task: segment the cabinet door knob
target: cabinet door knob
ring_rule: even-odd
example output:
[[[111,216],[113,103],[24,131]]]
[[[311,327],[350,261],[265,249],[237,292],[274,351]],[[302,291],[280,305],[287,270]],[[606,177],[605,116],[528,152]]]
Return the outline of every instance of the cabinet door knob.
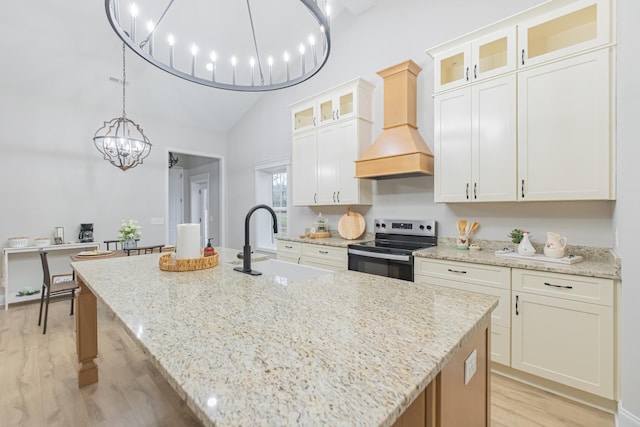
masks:
[[[474,67],[474,79],[477,79],[477,64],[475,64]]]
[[[318,203],[317,202],[317,193],[314,193],[314,204]]]
[[[477,182],[474,182],[474,199],[477,199]]]
[[[522,49],[522,53],[521,58],[522,65],[526,64],[525,63],[525,49]]]
[[[333,195],[333,202],[336,203],[336,193],[334,190]]]
[[[340,203],[340,201],[339,196],[340,192],[338,189],[337,193],[337,197],[336,195],[337,199],[337,202]]]
[[[469,67],[467,67],[466,70],[466,81],[469,81]]]
[[[469,183],[466,184],[466,191],[465,189],[466,197],[467,201],[469,198]]]

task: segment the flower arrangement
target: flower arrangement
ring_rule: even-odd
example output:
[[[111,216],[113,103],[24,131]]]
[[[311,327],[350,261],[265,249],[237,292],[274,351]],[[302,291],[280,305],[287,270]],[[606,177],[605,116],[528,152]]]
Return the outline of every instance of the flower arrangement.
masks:
[[[122,241],[139,239],[142,236],[140,231],[141,227],[136,220],[123,220],[120,227],[119,232],[119,240]]]

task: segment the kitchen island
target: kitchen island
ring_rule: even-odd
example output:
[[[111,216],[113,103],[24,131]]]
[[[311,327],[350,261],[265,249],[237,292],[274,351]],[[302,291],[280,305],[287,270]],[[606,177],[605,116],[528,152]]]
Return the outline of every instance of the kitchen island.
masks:
[[[490,314],[497,302],[496,298],[347,271],[295,282],[268,275],[254,277],[233,271],[232,257],[222,256],[218,267],[201,271],[177,273],[161,271],[158,267],[159,254],[72,263],[81,286],[77,312],[77,341],[80,386],[98,381],[96,301],[103,303],[154,362],[157,368],[205,425],[343,425],[390,426],[420,402],[434,422],[436,418],[428,405],[441,402],[444,412],[438,423],[447,426],[447,412],[453,417],[474,405],[484,411],[474,425],[488,425],[488,387],[487,350]],[[471,352],[476,349],[476,373],[466,387],[460,369]]]

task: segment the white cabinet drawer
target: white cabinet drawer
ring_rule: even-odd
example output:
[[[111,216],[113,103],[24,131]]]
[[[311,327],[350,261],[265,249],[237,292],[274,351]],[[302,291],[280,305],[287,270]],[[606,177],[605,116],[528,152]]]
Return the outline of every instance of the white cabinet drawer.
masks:
[[[492,321],[491,330],[491,360],[494,362],[503,364],[509,366],[511,362],[511,353],[510,349],[511,345],[511,332],[510,328],[496,325]]]
[[[347,249],[345,248],[327,246],[323,245],[309,244],[305,243],[302,247],[302,253],[303,257],[311,257],[318,258],[326,260],[333,260],[342,262],[346,262],[347,258]]]
[[[295,256],[297,257],[301,255],[302,251],[302,243],[298,242],[284,241],[278,240],[277,245],[277,249],[278,255],[283,254],[289,256]]]
[[[465,291],[474,292],[497,297],[499,301],[498,305],[492,313],[492,326],[496,325],[509,328],[511,319],[510,306],[511,296],[509,290],[486,286],[462,282],[431,277],[430,276],[415,274],[415,281],[419,283],[423,283],[437,286],[441,286]]]
[[[517,291],[562,298],[565,299],[609,306],[613,306],[614,294],[614,280],[561,274],[518,269],[512,269],[512,281],[513,291]]]
[[[415,274],[420,274],[442,279],[452,280],[490,287],[495,287],[510,290],[510,268],[487,265],[463,263],[451,261],[445,261],[415,258]]]

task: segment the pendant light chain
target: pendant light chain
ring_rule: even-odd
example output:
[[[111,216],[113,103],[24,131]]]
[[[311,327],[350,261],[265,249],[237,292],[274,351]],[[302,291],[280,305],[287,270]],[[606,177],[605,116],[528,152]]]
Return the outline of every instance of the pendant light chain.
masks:
[[[125,98],[126,100],[125,94],[126,76],[125,55],[125,43],[123,43],[122,48],[122,54],[123,62],[122,60],[123,65],[122,72],[123,77],[122,82],[122,88],[123,86],[122,93],[123,113],[123,117],[126,117],[125,106]]]

